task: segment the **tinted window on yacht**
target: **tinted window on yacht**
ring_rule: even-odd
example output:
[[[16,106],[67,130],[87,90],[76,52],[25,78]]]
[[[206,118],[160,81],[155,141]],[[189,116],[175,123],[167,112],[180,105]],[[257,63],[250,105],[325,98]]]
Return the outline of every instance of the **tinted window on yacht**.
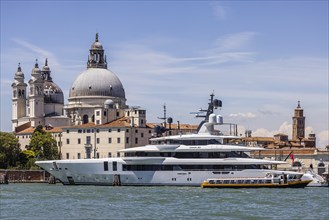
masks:
[[[258,169],[262,168],[258,165],[157,165],[153,164],[155,165],[123,165],[123,171],[202,171],[206,170],[211,171],[235,171],[247,169]]]
[[[112,167],[113,171],[117,171],[117,162],[115,161],[112,162]]]
[[[230,152],[197,152],[193,151],[189,152],[149,152],[139,151],[137,152],[133,152],[125,153],[126,158],[127,157],[166,157],[187,158],[242,158],[250,157],[248,155],[243,152],[234,152],[236,151]]]
[[[104,163],[104,171],[108,171],[108,162],[106,160]]]

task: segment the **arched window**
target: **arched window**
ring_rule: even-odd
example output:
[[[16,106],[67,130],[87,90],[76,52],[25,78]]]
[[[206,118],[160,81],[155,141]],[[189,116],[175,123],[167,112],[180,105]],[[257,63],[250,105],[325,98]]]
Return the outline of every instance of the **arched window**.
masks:
[[[93,115],[92,118],[92,122],[95,122],[95,115]]]
[[[88,122],[88,115],[84,115],[83,118],[83,124],[89,123]]]
[[[21,97],[21,90],[19,88],[18,93],[18,97]]]

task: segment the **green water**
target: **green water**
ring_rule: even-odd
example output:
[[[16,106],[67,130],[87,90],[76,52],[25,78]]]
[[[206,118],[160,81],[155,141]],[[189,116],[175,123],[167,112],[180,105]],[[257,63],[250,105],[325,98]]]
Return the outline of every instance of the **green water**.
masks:
[[[0,219],[306,219],[329,220],[329,187],[296,189],[204,189],[197,187],[122,187],[100,186],[64,186],[60,184],[53,185],[45,184],[10,184],[1,186]]]

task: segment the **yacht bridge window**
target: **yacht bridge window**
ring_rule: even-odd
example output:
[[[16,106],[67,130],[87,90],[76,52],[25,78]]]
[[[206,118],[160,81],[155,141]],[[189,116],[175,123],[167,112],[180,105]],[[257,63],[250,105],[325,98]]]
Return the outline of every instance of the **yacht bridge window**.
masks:
[[[248,158],[249,156],[245,153],[241,151],[221,152],[201,152],[197,151],[183,152],[155,152],[135,151],[137,152],[133,152],[125,153],[126,158],[127,157],[165,157],[186,158]]]
[[[216,144],[220,144],[222,143],[217,140],[213,139],[207,140],[179,140],[169,139],[164,141],[162,140],[156,141],[152,141],[152,144],[173,144],[190,145],[203,145]]]
[[[159,165],[153,164],[155,165],[123,165],[123,171],[202,171],[206,170],[211,171],[235,171],[247,169],[262,169],[261,165],[181,165],[165,165],[157,164]]]

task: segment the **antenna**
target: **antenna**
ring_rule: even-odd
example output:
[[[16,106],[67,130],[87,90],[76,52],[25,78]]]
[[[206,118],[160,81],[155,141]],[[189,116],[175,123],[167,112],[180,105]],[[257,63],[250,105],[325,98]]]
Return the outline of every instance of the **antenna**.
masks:
[[[160,119],[164,120],[164,126],[166,129],[166,118],[167,120],[166,115],[166,103],[164,103],[163,108],[164,116],[162,118],[160,117],[157,118]]]
[[[200,123],[200,125],[198,127],[198,131],[205,122],[209,121],[209,115],[213,113],[215,108],[216,110],[218,107],[222,107],[222,101],[217,99],[214,99],[214,92],[210,94],[210,97],[208,105],[208,109],[206,110],[201,108],[197,114],[196,113],[196,117],[201,117],[205,119]],[[201,113],[206,113],[205,115],[201,115]]]

